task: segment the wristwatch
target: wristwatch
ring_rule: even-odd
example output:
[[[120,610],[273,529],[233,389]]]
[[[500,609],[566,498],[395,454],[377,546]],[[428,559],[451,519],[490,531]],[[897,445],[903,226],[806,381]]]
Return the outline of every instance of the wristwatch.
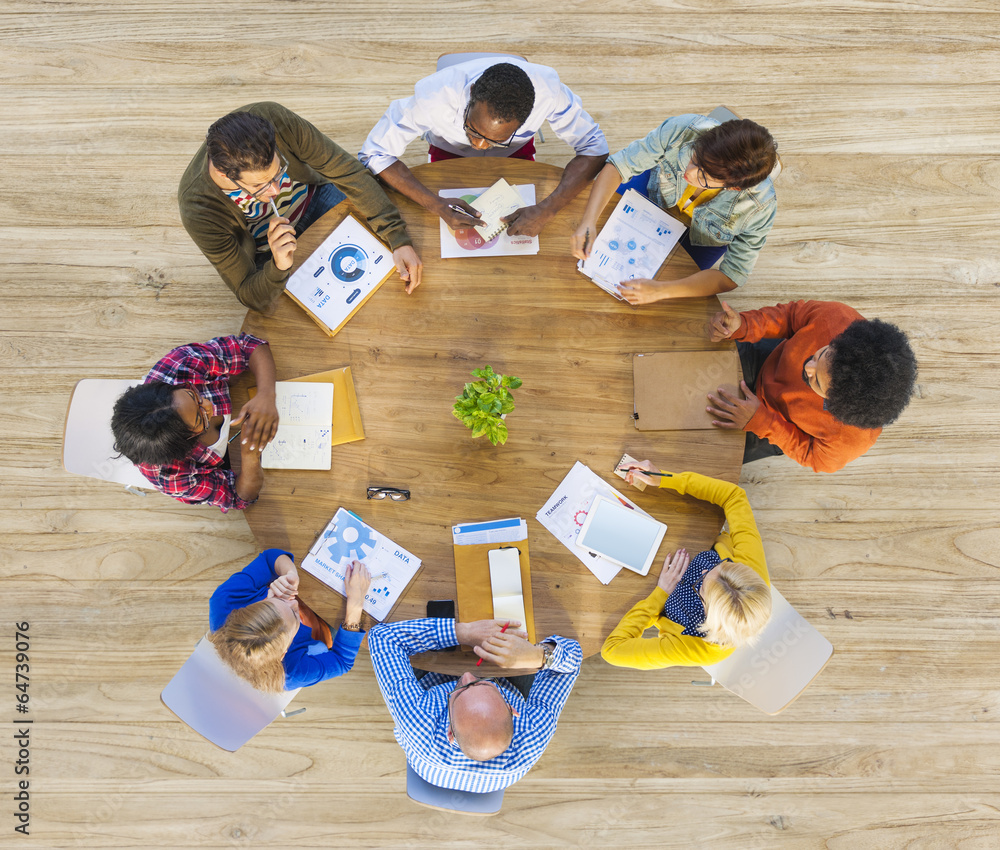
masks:
[[[555,646],[548,642],[546,642],[539,645],[539,646],[543,651],[544,656],[542,665],[540,666],[539,670],[546,670],[551,668],[554,663],[554,652]]]
[[[356,624],[349,624],[345,619],[342,623],[341,629],[342,628],[347,631],[358,632],[364,631],[364,620],[365,616],[363,612]]]

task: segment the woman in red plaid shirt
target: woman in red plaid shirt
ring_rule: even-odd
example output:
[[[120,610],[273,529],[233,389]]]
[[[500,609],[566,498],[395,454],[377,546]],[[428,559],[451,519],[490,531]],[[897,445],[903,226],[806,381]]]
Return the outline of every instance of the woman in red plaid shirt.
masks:
[[[117,400],[111,422],[117,450],[130,459],[158,490],[186,503],[216,505],[224,512],[234,508],[241,511],[256,500],[263,484],[261,454],[278,429],[278,414],[275,404],[275,365],[267,342],[243,332],[237,336],[219,337],[204,343],[193,343],[176,348],[155,365],[141,385],[129,389]],[[257,393],[233,419],[228,379],[249,369],[256,378]],[[231,469],[227,452],[231,427],[240,426],[241,469],[238,475]]]

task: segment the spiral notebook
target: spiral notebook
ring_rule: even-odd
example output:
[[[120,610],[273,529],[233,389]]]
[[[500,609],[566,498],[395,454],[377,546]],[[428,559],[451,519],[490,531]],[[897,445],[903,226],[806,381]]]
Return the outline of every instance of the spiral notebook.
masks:
[[[501,177],[497,182],[470,204],[480,213],[480,218],[484,220],[485,224],[481,226],[475,226],[475,231],[487,242],[493,239],[506,229],[507,224],[501,221],[502,217],[509,215],[524,205],[520,195],[517,190]]]

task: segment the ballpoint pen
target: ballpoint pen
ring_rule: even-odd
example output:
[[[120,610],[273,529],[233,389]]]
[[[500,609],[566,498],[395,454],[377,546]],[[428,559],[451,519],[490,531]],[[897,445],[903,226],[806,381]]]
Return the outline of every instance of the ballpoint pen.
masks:
[[[447,206],[451,210],[464,215],[472,219],[477,219],[479,216],[474,215],[458,205],[450,204]]]
[[[281,216],[275,204],[273,199],[269,199],[270,206],[275,216],[280,218]]]
[[[508,621],[501,629],[501,635],[506,631],[510,624]],[[482,663],[484,659],[480,658],[477,662],[476,666],[479,667]]]
[[[617,470],[624,473],[633,472],[640,472],[647,475],[655,475],[669,477],[673,477],[673,473],[658,471],[652,471],[639,467],[631,467],[624,469],[620,468]]]

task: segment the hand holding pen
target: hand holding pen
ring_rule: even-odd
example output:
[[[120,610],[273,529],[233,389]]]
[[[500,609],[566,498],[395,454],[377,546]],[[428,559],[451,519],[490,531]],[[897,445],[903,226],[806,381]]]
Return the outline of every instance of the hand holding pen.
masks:
[[[618,468],[618,471],[625,473],[625,479],[627,483],[632,484],[637,480],[650,485],[658,485],[658,479],[662,477],[673,477],[672,473],[659,471],[653,463],[649,459],[635,463],[629,466],[622,466]]]
[[[440,215],[451,229],[466,228],[485,225],[485,221],[480,218],[478,212],[466,202],[460,199],[451,199],[450,201],[446,201]]]

